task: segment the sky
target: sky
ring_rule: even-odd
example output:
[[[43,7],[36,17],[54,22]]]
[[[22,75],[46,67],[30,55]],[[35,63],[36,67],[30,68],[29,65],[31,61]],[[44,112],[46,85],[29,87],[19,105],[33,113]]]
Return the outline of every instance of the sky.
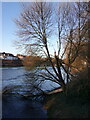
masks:
[[[21,2],[2,2],[2,39],[1,43],[3,44],[0,44],[0,52],[2,52],[11,53],[15,55],[18,54],[22,54],[20,50],[17,50],[14,42],[15,42],[16,39],[17,41],[18,37],[16,35],[17,27],[15,23],[14,24],[14,19],[19,17],[20,14],[22,9],[21,4]],[[51,52],[54,50],[50,49]]]
[[[0,52],[6,52],[11,53],[15,55],[20,51],[17,51],[15,46],[14,43],[14,42],[17,38],[15,34],[16,30],[17,29],[15,24],[14,21],[15,18],[18,18],[19,15],[21,10],[21,4],[18,2],[2,2],[2,46],[0,46]]]
[[[21,4],[20,2],[2,2],[2,40],[0,46],[0,52],[2,52],[11,53],[15,55],[18,54],[22,54],[20,50],[17,50],[15,44],[15,40],[19,39],[18,38],[16,35],[17,27],[15,23],[14,24],[14,19],[19,17],[20,14],[22,9]]]
[[[0,1],[0,11],[1,11],[0,13],[1,19],[2,17],[2,22],[0,22],[0,27],[1,28],[2,25],[2,30],[0,29],[0,33],[2,31],[1,36],[2,34],[2,38],[0,35],[1,44],[0,42],[0,52],[2,52],[11,53],[15,55],[17,54],[21,54],[21,51],[16,49],[15,45],[14,44],[15,40],[19,39],[18,38],[15,34],[17,30],[16,24],[14,23],[14,19],[19,17],[19,15],[21,12],[22,11],[21,2],[2,2],[2,6],[1,3]],[[56,46],[54,43],[53,49],[57,47]],[[52,49],[50,51],[54,53]],[[53,41],[55,38],[52,38]],[[1,14],[2,13],[2,16]],[[2,11],[1,10],[2,9]]]

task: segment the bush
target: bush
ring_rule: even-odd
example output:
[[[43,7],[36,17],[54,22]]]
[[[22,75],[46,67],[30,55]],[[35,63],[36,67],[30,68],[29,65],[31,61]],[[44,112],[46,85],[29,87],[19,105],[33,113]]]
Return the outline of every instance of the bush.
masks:
[[[78,73],[77,72],[77,77],[76,78],[72,78],[74,79],[69,83],[67,85],[67,95],[69,96],[82,97],[86,97],[87,99],[88,95],[88,94],[90,86],[88,78],[88,72],[87,68],[82,71]]]

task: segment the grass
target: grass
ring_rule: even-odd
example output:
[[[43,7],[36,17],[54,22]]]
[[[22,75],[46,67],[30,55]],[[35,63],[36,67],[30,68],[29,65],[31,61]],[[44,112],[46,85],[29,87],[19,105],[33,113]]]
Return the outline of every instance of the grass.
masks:
[[[48,111],[48,117],[51,118],[87,118],[88,116],[88,102],[87,100],[83,100],[77,97],[76,99],[76,97],[72,99],[70,98],[71,99],[67,98],[65,95],[64,96],[62,92],[61,94],[59,94],[51,96],[51,98],[49,98],[49,99],[46,105],[45,105]]]
[[[88,114],[89,108],[89,98],[90,98],[88,94],[90,86],[89,82],[87,77],[85,77],[85,71],[84,74],[77,75],[79,76],[78,79],[76,79],[67,84],[67,95],[64,93],[63,92],[51,95],[50,96],[46,98],[46,102],[44,106],[45,110],[46,108],[48,112],[48,117],[51,118],[88,118],[89,116],[89,112]]]

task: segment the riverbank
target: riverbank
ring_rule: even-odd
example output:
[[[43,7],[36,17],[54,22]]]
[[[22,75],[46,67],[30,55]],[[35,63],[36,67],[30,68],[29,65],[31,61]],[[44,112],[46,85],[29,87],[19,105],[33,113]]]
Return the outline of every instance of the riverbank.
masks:
[[[80,79],[82,80],[71,81],[73,82],[69,83],[68,87],[67,94],[66,94],[62,92],[50,95],[47,97],[45,102],[44,107],[47,111],[48,118],[56,118],[54,119],[58,118],[60,119],[63,118],[69,118],[67,119],[72,118],[81,119],[85,118],[86,119],[90,117],[89,114],[89,110],[90,106],[89,101],[89,96],[88,91],[90,87],[90,85],[88,83],[88,79]]]
[[[2,59],[4,60],[0,60],[0,66],[3,67],[18,67],[23,66],[23,64],[22,60],[18,59],[19,60],[10,60]]]
[[[32,93],[31,89],[30,84],[31,81],[35,82],[33,77],[34,75],[34,73],[32,77],[32,71],[31,73],[22,67],[12,68],[14,67],[7,69],[4,68],[3,71],[3,77],[2,83],[3,81],[3,87],[7,89],[4,90],[3,103],[3,117],[6,118],[10,118],[14,117],[16,118],[21,117],[19,118],[26,117],[30,118],[33,117],[34,119],[34,111],[33,107],[30,107],[31,102],[32,104],[31,106],[35,105],[34,108],[36,105],[36,108],[35,108],[38,115],[38,110],[43,109],[44,110],[46,111],[45,115],[46,113],[47,118],[87,118],[88,116],[88,106],[89,108],[88,101],[88,88],[90,88],[90,85],[86,76],[85,75],[85,79],[83,76],[85,73],[85,72],[80,75],[83,79],[72,80],[67,86],[68,87],[67,91],[67,95],[57,86],[58,89],[52,89],[54,90],[52,91],[46,91],[50,93],[49,94],[45,95],[43,103],[38,101],[37,100],[35,97],[38,97],[35,95],[32,97],[35,99],[31,99],[32,96],[30,97],[30,93]],[[42,87],[45,90],[51,90],[52,88],[52,87],[50,88],[49,84],[52,84],[48,82],[47,84],[44,83]],[[37,102],[43,106],[39,109],[39,107],[37,108],[38,105],[35,103]],[[55,88],[55,83],[51,83],[54,84],[54,88]],[[27,94],[29,94],[29,96],[26,97]],[[41,96],[37,96],[41,99]],[[23,111],[26,113],[26,114],[23,113]],[[43,113],[39,113],[41,114],[43,115]],[[55,92],[59,91],[58,92],[58,93]],[[35,118],[37,116],[36,114]],[[43,119],[44,116],[42,116]],[[56,94],[51,94],[54,93]],[[32,111],[32,110],[33,110],[33,114]],[[25,111],[26,109],[26,112]],[[39,119],[39,116],[38,117]],[[41,117],[40,118],[41,120]]]
[[[89,112],[88,114],[89,110],[89,107],[88,100],[83,99],[78,97],[69,98],[62,94],[63,93],[58,94],[60,93],[56,94],[55,94],[51,96],[49,96],[47,101],[44,106],[44,107],[47,111],[48,118],[88,118],[89,116]]]

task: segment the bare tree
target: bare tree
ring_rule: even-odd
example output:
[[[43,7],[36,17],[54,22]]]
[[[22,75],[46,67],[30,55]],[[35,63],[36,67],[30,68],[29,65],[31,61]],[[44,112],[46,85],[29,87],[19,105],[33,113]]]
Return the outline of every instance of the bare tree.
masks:
[[[46,80],[50,80],[59,84],[60,84],[64,91],[66,89],[66,85],[65,80],[62,73],[62,68],[67,75],[67,83],[70,79],[70,75],[72,75],[71,70],[72,64],[75,60],[79,54],[80,46],[81,46],[81,42],[84,37],[82,35],[81,37],[81,32],[85,32],[82,30],[85,24],[83,26],[83,23],[86,23],[84,17],[87,17],[79,10],[84,10],[80,5],[79,3],[65,3],[65,5],[59,4],[59,6],[55,13],[51,6],[53,5],[52,3],[42,2],[33,2],[35,3],[31,3],[26,9],[25,7],[21,14],[19,19],[15,21],[19,29],[18,28],[18,33],[17,33],[21,40],[17,43],[22,47],[23,46],[24,48],[29,54],[34,53],[34,55],[43,55],[47,57],[53,71],[49,70],[47,66],[44,66],[45,70],[44,72],[39,73],[39,77],[41,77]],[[55,59],[56,67],[54,64],[51,57],[49,46],[49,39],[54,33],[56,29],[57,33],[58,43],[58,49],[55,50],[53,58]],[[67,61],[68,62],[64,62],[64,59],[66,55]],[[54,25],[53,19],[54,17],[56,18],[55,23]],[[55,17],[55,14],[58,15]],[[82,22],[81,24],[81,20],[82,18]],[[74,12],[72,10],[73,8]],[[64,47],[63,45],[64,42]],[[63,47],[63,51],[62,49]]]
[[[88,4],[86,3],[69,3],[66,5],[67,7],[68,8],[64,9],[66,14],[63,15],[65,15],[64,19],[65,17],[64,25],[65,23],[64,31],[64,35],[61,36],[64,36],[64,40],[62,38],[61,40],[64,41],[64,52],[62,53],[61,58],[65,57],[66,55],[67,61],[65,63],[63,62],[64,63],[66,67],[63,66],[63,63],[62,66],[65,70],[67,74],[67,84],[70,79],[70,77],[72,74],[71,68],[75,69],[76,68],[78,67],[73,66],[73,64],[78,57],[80,56],[80,52],[82,51],[83,46],[85,46],[85,41],[86,43],[87,39],[85,36],[87,33],[88,29],[87,25],[88,15],[87,8],[88,10]],[[60,40],[60,27],[63,27],[61,26],[60,25],[61,21],[60,20],[59,18],[58,20],[59,25],[58,23],[59,28],[58,26],[59,30],[58,28],[59,37],[58,39]],[[59,17],[60,19],[60,14]],[[61,18],[62,20],[62,17]],[[60,24],[59,22],[60,21]]]

